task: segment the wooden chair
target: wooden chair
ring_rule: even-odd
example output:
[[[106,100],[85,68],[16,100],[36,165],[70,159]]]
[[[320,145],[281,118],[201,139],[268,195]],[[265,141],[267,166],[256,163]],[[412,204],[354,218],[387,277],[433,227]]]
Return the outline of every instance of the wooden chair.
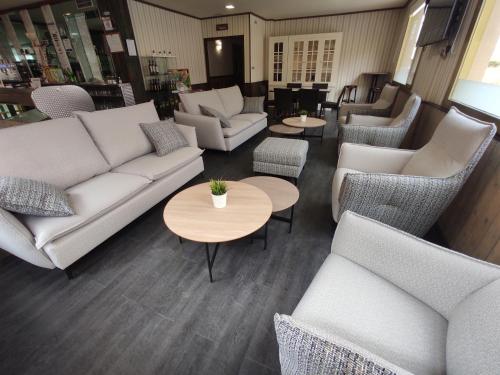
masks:
[[[318,116],[318,109],[319,99],[318,101],[319,89],[300,89],[298,95],[298,106],[299,110],[305,110],[311,115]]]
[[[284,116],[289,115],[294,113],[294,103],[292,89],[288,88],[274,88],[274,101],[276,113],[276,117],[280,118]]]
[[[357,85],[347,85],[343,87],[343,88],[338,98],[337,102],[327,101],[323,101],[321,104],[320,117],[324,116],[325,109],[337,110],[337,120],[338,118],[338,109],[342,103],[353,103],[356,101],[357,91]],[[354,93],[354,99],[352,97]]]

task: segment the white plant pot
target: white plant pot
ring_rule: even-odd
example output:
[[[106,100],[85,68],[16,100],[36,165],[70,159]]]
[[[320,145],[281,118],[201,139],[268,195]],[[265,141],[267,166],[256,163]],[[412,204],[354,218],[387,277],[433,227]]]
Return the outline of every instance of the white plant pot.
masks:
[[[226,207],[227,203],[227,193],[226,193],[222,195],[216,195],[212,194],[212,198],[213,204],[215,208],[222,208]]]
[[[300,121],[302,122],[306,122],[307,120],[307,115],[300,115]]]

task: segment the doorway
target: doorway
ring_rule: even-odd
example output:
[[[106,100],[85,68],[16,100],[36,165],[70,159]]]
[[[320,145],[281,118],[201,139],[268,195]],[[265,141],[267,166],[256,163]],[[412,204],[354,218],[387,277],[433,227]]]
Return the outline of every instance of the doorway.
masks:
[[[244,37],[242,35],[228,37],[208,38],[204,39],[207,80],[209,88],[221,88],[236,85],[243,87],[244,81]]]

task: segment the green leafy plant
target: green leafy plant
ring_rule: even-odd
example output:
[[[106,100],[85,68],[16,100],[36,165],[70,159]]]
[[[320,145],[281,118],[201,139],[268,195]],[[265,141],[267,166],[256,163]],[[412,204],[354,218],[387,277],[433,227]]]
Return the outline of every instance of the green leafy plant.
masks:
[[[220,179],[211,179],[210,182],[210,188],[213,195],[224,195],[227,191],[227,186],[226,182]]]
[[[308,115],[308,111],[304,110],[300,110],[298,113],[300,114],[298,115]]]

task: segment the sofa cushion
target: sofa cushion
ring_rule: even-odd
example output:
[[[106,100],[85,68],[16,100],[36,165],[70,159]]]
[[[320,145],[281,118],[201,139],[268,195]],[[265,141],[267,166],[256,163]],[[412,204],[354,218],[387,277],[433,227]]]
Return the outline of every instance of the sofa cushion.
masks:
[[[164,156],[180,148],[188,146],[187,140],[172,120],[166,120],[153,123],[141,123],[140,126],[154,147],[158,156]]]
[[[439,313],[401,289],[364,268],[338,255],[331,254],[327,258],[291,316],[297,320],[349,341],[415,374],[446,374],[445,355],[446,347],[447,321]]]
[[[493,124],[481,121],[471,117],[459,111],[453,106],[439,124],[429,142],[415,153],[404,168],[401,173],[405,175],[427,176],[434,177],[448,177],[453,175],[464,169],[474,154],[491,132]]]
[[[70,216],[74,213],[65,192],[50,184],[44,182],[16,177],[4,177],[0,176],[0,207],[11,212],[40,216]]]
[[[264,103],[265,97],[263,96],[259,96],[261,97],[244,97],[244,106],[241,112],[242,113],[263,113],[264,111]]]
[[[221,100],[219,96],[215,90],[208,90],[210,91],[205,91],[190,93],[179,93],[179,97],[183,106],[184,110],[188,113],[197,115],[201,115],[199,104],[204,105],[212,108],[223,114],[224,116],[229,117],[226,112]]]
[[[239,87],[236,85],[231,87],[220,89],[215,90],[219,97],[225,110],[226,117],[231,117],[237,114],[241,113],[244,105],[244,100]]]
[[[340,196],[342,184],[346,174],[349,173],[363,173],[354,169],[342,168],[337,168],[335,172],[334,177],[332,183],[332,211],[333,217],[336,223],[340,219],[339,215],[340,205]]]
[[[232,127],[228,128],[222,128],[222,130],[224,137],[229,138],[227,137],[232,137],[240,133],[253,125],[253,123],[252,122],[247,120],[237,119],[233,117],[229,121]]]
[[[203,115],[211,117],[218,118],[223,129],[224,128],[230,128],[231,124],[229,120],[225,115],[213,108],[203,105],[200,104],[200,110]]]
[[[231,120],[241,120],[250,121],[251,123],[255,123],[264,119],[267,117],[267,113],[263,112],[264,113],[246,113],[238,114],[232,117]]]
[[[485,374],[494,374],[499,372],[500,366],[500,351],[498,345],[500,341],[500,325],[497,320],[500,315],[500,280],[497,280],[478,290],[469,296],[458,305],[452,313],[449,322],[447,342],[447,373],[451,375]]]
[[[414,120],[417,114],[420,107],[421,102],[421,98],[416,94],[412,94],[405,104],[400,114],[393,119],[390,124],[391,127],[398,127],[402,126],[409,127]]]
[[[125,162],[153,151],[153,146],[140,127],[139,123],[149,123],[158,122],[159,118],[154,105],[153,101],[132,106],[92,112],[73,112],[83,123],[110,165],[115,167]]]
[[[145,155],[130,161],[112,170],[114,172],[123,173],[141,176],[153,181],[160,179],[170,174],[186,165],[201,155],[203,151],[201,149],[193,147],[183,147],[164,156],[160,157],[153,153]]]
[[[110,167],[106,162],[82,124],[76,118],[61,118],[52,120],[7,128],[0,130],[0,176],[12,176],[41,181],[54,185],[63,190],[86,180],[96,175],[109,171]]]
[[[151,182],[143,177],[125,174],[113,173],[105,173],[68,189],[66,192],[73,208],[75,215],[67,217],[48,217],[22,216],[20,218],[35,236],[36,247],[40,249],[46,244],[71,232],[98,218],[121,204],[125,202],[147,186]]]

